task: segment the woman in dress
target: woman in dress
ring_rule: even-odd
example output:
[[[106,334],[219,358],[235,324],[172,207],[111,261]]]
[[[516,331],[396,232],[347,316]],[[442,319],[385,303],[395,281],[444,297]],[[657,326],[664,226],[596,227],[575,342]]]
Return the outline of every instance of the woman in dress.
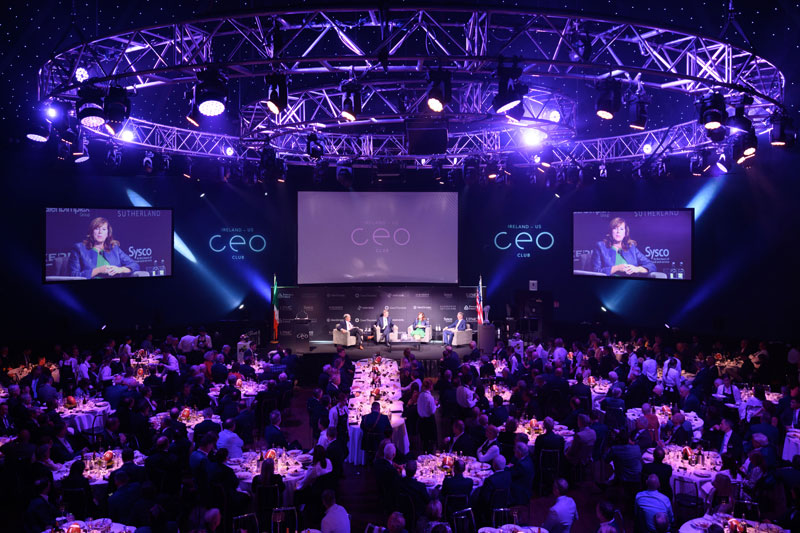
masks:
[[[418,340],[424,338],[426,334],[426,328],[430,326],[429,320],[428,320],[423,312],[419,312],[415,321],[412,326],[411,336]]]

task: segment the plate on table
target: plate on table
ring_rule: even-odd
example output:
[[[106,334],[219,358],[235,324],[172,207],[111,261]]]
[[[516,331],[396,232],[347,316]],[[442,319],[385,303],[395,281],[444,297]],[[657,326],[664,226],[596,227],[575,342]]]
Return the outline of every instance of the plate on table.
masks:
[[[479,463],[479,467],[477,467],[481,470],[489,470],[491,467],[491,465],[487,463]]]
[[[295,458],[298,456],[303,454],[303,451],[294,449],[295,450],[289,450],[286,452],[290,457]]]
[[[95,405],[97,407],[106,407],[110,404],[108,402],[102,401],[100,402],[96,402]]]
[[[310,455],[308,454],[304,454],[300,453],[302,454],[296,456],[295,459],[301,463],[304,464],[310,464],[313,459],[314,458]]]
[[[701,518],[690,521],[691,527],[696,530],[701,531],[706,531],[711,524],[710,522],[702,518]]]
[[[567,426],[559,424],[556,424],[554,427],[554,429],[559,430],[566,430],[568,429]]]
[[[709,478],[711,477],[711,473],[707,472],[699,471],[701,472],[695,472],[694,475],[701,478]]]
[[[88,529],[97,529],[110,528],[113,522],[110,518],[102,518],[87,522],[86,525]]]
[[[241,480],[248,480],[252,479],[253,475],[251,472],[247,471],[236,471],[236,477]]]
[[[238,465],[242,464],[242,458],[229,458],[227,461],[228,464],[233,465]]]

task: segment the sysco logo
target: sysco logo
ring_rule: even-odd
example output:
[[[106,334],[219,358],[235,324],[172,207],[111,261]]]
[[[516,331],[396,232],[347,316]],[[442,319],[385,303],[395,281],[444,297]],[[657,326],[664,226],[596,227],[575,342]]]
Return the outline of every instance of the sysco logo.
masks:
[[[665,248],[663,249],[654,249],[648,246],[645,249],[646,256],[650,259],[658,259],[669,258],[670,254],[670,250]]]
[[[411,239],[410,232],[405,228],[397,228],[392,232],[388,229],[384,227],[380,227],[374,228],[371,232],[362,227],[355,227],[351,233],[351,242],[357,246],[364,246],[371,242],[378,246],[386,246],[392,243],[398,246],[404,246],[408,245]]]
[[[137,248],[130,246],[128,251],[128,255],[134,260],[141,259],[147,257],[152,257],[152,248]]]

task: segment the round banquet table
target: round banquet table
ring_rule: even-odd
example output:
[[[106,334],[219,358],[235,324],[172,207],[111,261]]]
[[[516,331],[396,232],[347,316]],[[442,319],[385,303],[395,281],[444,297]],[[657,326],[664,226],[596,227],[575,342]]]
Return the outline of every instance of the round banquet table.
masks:
[[[600,409],[600,403],[606,398],[611,385],[610,381],[603,379],[599,379],[590,385],[591,391],[593,409]],[[577,380],[571,379],[567,381],[570,386],[577,384]],[[586,381],[583,381],[587,384],[590,384]]]
[[[397,453],[405,455],[409,452],[410,446],[405,420],[400,413],[390,413],[390,420],[392,428],[392,442],[395,446]],[[354,422],[349,424],[348,428],[349,432],[348,453],[348,462],[355,465],[365,465],[365,452],[361,448],[361,443],[363,436],[363,432],[360,427],[359,423]]]
[[[441,487],[442,483],[448,472],[452,470],[452,464],[459,459],[465,462],[466,469],[463,476],[473,481],[473,491],[482,486],[484,480],[492,474],[491,465],[479,462],[475,457],[465,456],[449,453],[438,453],[434,455],[426,454],[420,455],[417,459],[417,471],[414,478],[426,486],[426,490],[430,493],[437,487]],[[405,469],[402,474],[405,476]]]
[[[485,397],[492,403],[494,396],[499,395],[503,400],[504,404],[509,404],[512,393],[511,390],[507,385],[501,383],[497,383],[486,387],[484,393],[485,391]]]
[[[528,420],[523,419],[519,421],[516,433],[525,433],[528,437],[528,447],[532,451],[538,436],[544,434],[544,430],[542,421]],[[557,423],[554,427],[554,432],[564,438],[565,451],[568,449],[572,442],[574,436],[574,432],[565,426]],[[505,427],[500,427],[499,430],[504,431]]]
[[[755,403],[748,405],[748,403],[753,397],[753,389],[740,388],[741,401],[738,405],[726,403],[726,407],[738,409],[740,418],[749,420],[753,414],[761,409],[760,402],[757,406]],[[781,398],[781,393],[775,392],[765,392],[765,399],[776,406]]]
[[[60,517],[55,520],[64,524],[60,527],[65,530],[72,524],[77,524],[81,527],[83,531],[107,531],[103,528],[108,527],[108,533],[131,533],[137,529],[132,526],[127,526],[116,522],[112,522],[110,518],[100,518],[89,521],[73,520],[67,520],[67,517]],[[53,529],[49,528],[41,533],[52,533]]]
[[[707,531],[708,525],[715,523],[719,525],[725,525],[730,518],[730,515],[704,515],[703,517],[690,520],[683,524],[678,531],[678,533],[699,533]],[[749,520],[736,519],[747,523],[748,531],[755,533],[788,533],[790,532],[774,524],[759,523]],[[725,527],[724,532],[728,533],[729,529]]]
[[[676,488],[676,477],[690,482],[697,486],[697,495],[704,498],[710,490],[712,481],[721,468],[721,459],[719,453],[712,451],[703,451],[703,465],[691,465],[682,458],[683,447],[670,445],[665,447],[666,455],[664,462],[673,468],[671,483],[674,492],[678,492]],[[653,449],[649,449],[641,456],[644,462],[649,463],[653,462]]]
[[[72,427],[79,432],[91,429],[96,417],[100,416],[103,417],[94,424],[98,427],[104,427],[106,421],[108,416],[112,411],[109,403],[101,399],[88,399],[84,405],[83,400],[77,400],[77,406],[73,408],[67,408],[61,401],[56,410],[68,427]]]
[[[8,371],[8,375],[15,381],[18,382],[29,374],[35,365],[23,365],[18,367],[13,368]],[[59,367],[51,363],[45,365],[50,371],[54,382],[59,384],[60,378],[60,374]]]
[[[782,458],[787,461],[791,461],[794,456],[800,454],[800,430],[796,429],[788,429],[787,432],[784,443]]]
[[[304,453],[300,450],[291,450],[287,452],[281,449],[274,449],[275,473],[282,476],[285,487],[283,494],[283,505],[292,507],[298,483],[303,479],[312,459],[311,455]],[[239,481],[239,491],[251,493],[253,478],[260,473],[259,452],[244,452],[241,458],[228,459],[226,464],[234,470]]]
[[[704,426],[704,422],[695,412],[687,412],[683,413],[687,421],[690,422],[695,438],[700,438]],[[633,432],[636,428],[636,422],[642,415],[641,408],[631,408],[626,411],[627,422],[629,431]],[[660,426],[663,427],[667,422],[671,420],[671,410],[667,407],[657,407],[652,409],[659,421]]]
[[[189,440],[193,442],[193,434],[195,426],[204,420],[203,414],[192,410],[187,420],[179,416],[179,421],[184,423],[187,427],[187,435]],[[150,422],[156,430],[160,430],[162,420],[169,417],[169,412],[161,412],[150,418]],[[222,421],[219,415],[212,415],[211,421],[221,425]]]
[[[249,408],[254,401],[258,392],[263,391],[267,389],[267,383],[260,383],[253,381],[243,381],[241,387],[239,387],[241,394],[241,399],[245,401]],[[219,395],[222,385],[216,385],[210,389],[208,394],[214,404],[219,405]]]
[[[495,378],[499,378],[503,377],[503,370],[508,368],[507,362],[501,359],[501,360],[494,359],[490,361],[493,365],[495,369]],[[473,361],[468,363],[480,373],[480,367],[484,364],[480,361]]]
[[[86,466],[84,473],[84,477],[88,479],[91,487],[96,496],[103,498],[108,494],[108,483],[111,472],[117,469],[122,465],[121,450],[113,450],[114,457],[112,465],[100,463],[99,459],[103,454],[94,454],[96,462],[92,463],[92,454],[88,453],[82,456]],[[74,459],[58,466],[57,470],[53,472],[54,481],[59,481],[68,475],[70,467],[77,459]],[[140,466],[144,466],[146,456],[137,450],[134,450],[134,463]]]

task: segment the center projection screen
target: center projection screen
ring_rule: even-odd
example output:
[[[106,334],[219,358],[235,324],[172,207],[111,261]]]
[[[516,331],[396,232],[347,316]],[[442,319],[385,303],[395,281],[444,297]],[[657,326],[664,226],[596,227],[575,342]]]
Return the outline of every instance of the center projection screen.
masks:
[[[298,284],[367,283],[458,283],[458,192],[334,192],[300,191],[298,195]]]

